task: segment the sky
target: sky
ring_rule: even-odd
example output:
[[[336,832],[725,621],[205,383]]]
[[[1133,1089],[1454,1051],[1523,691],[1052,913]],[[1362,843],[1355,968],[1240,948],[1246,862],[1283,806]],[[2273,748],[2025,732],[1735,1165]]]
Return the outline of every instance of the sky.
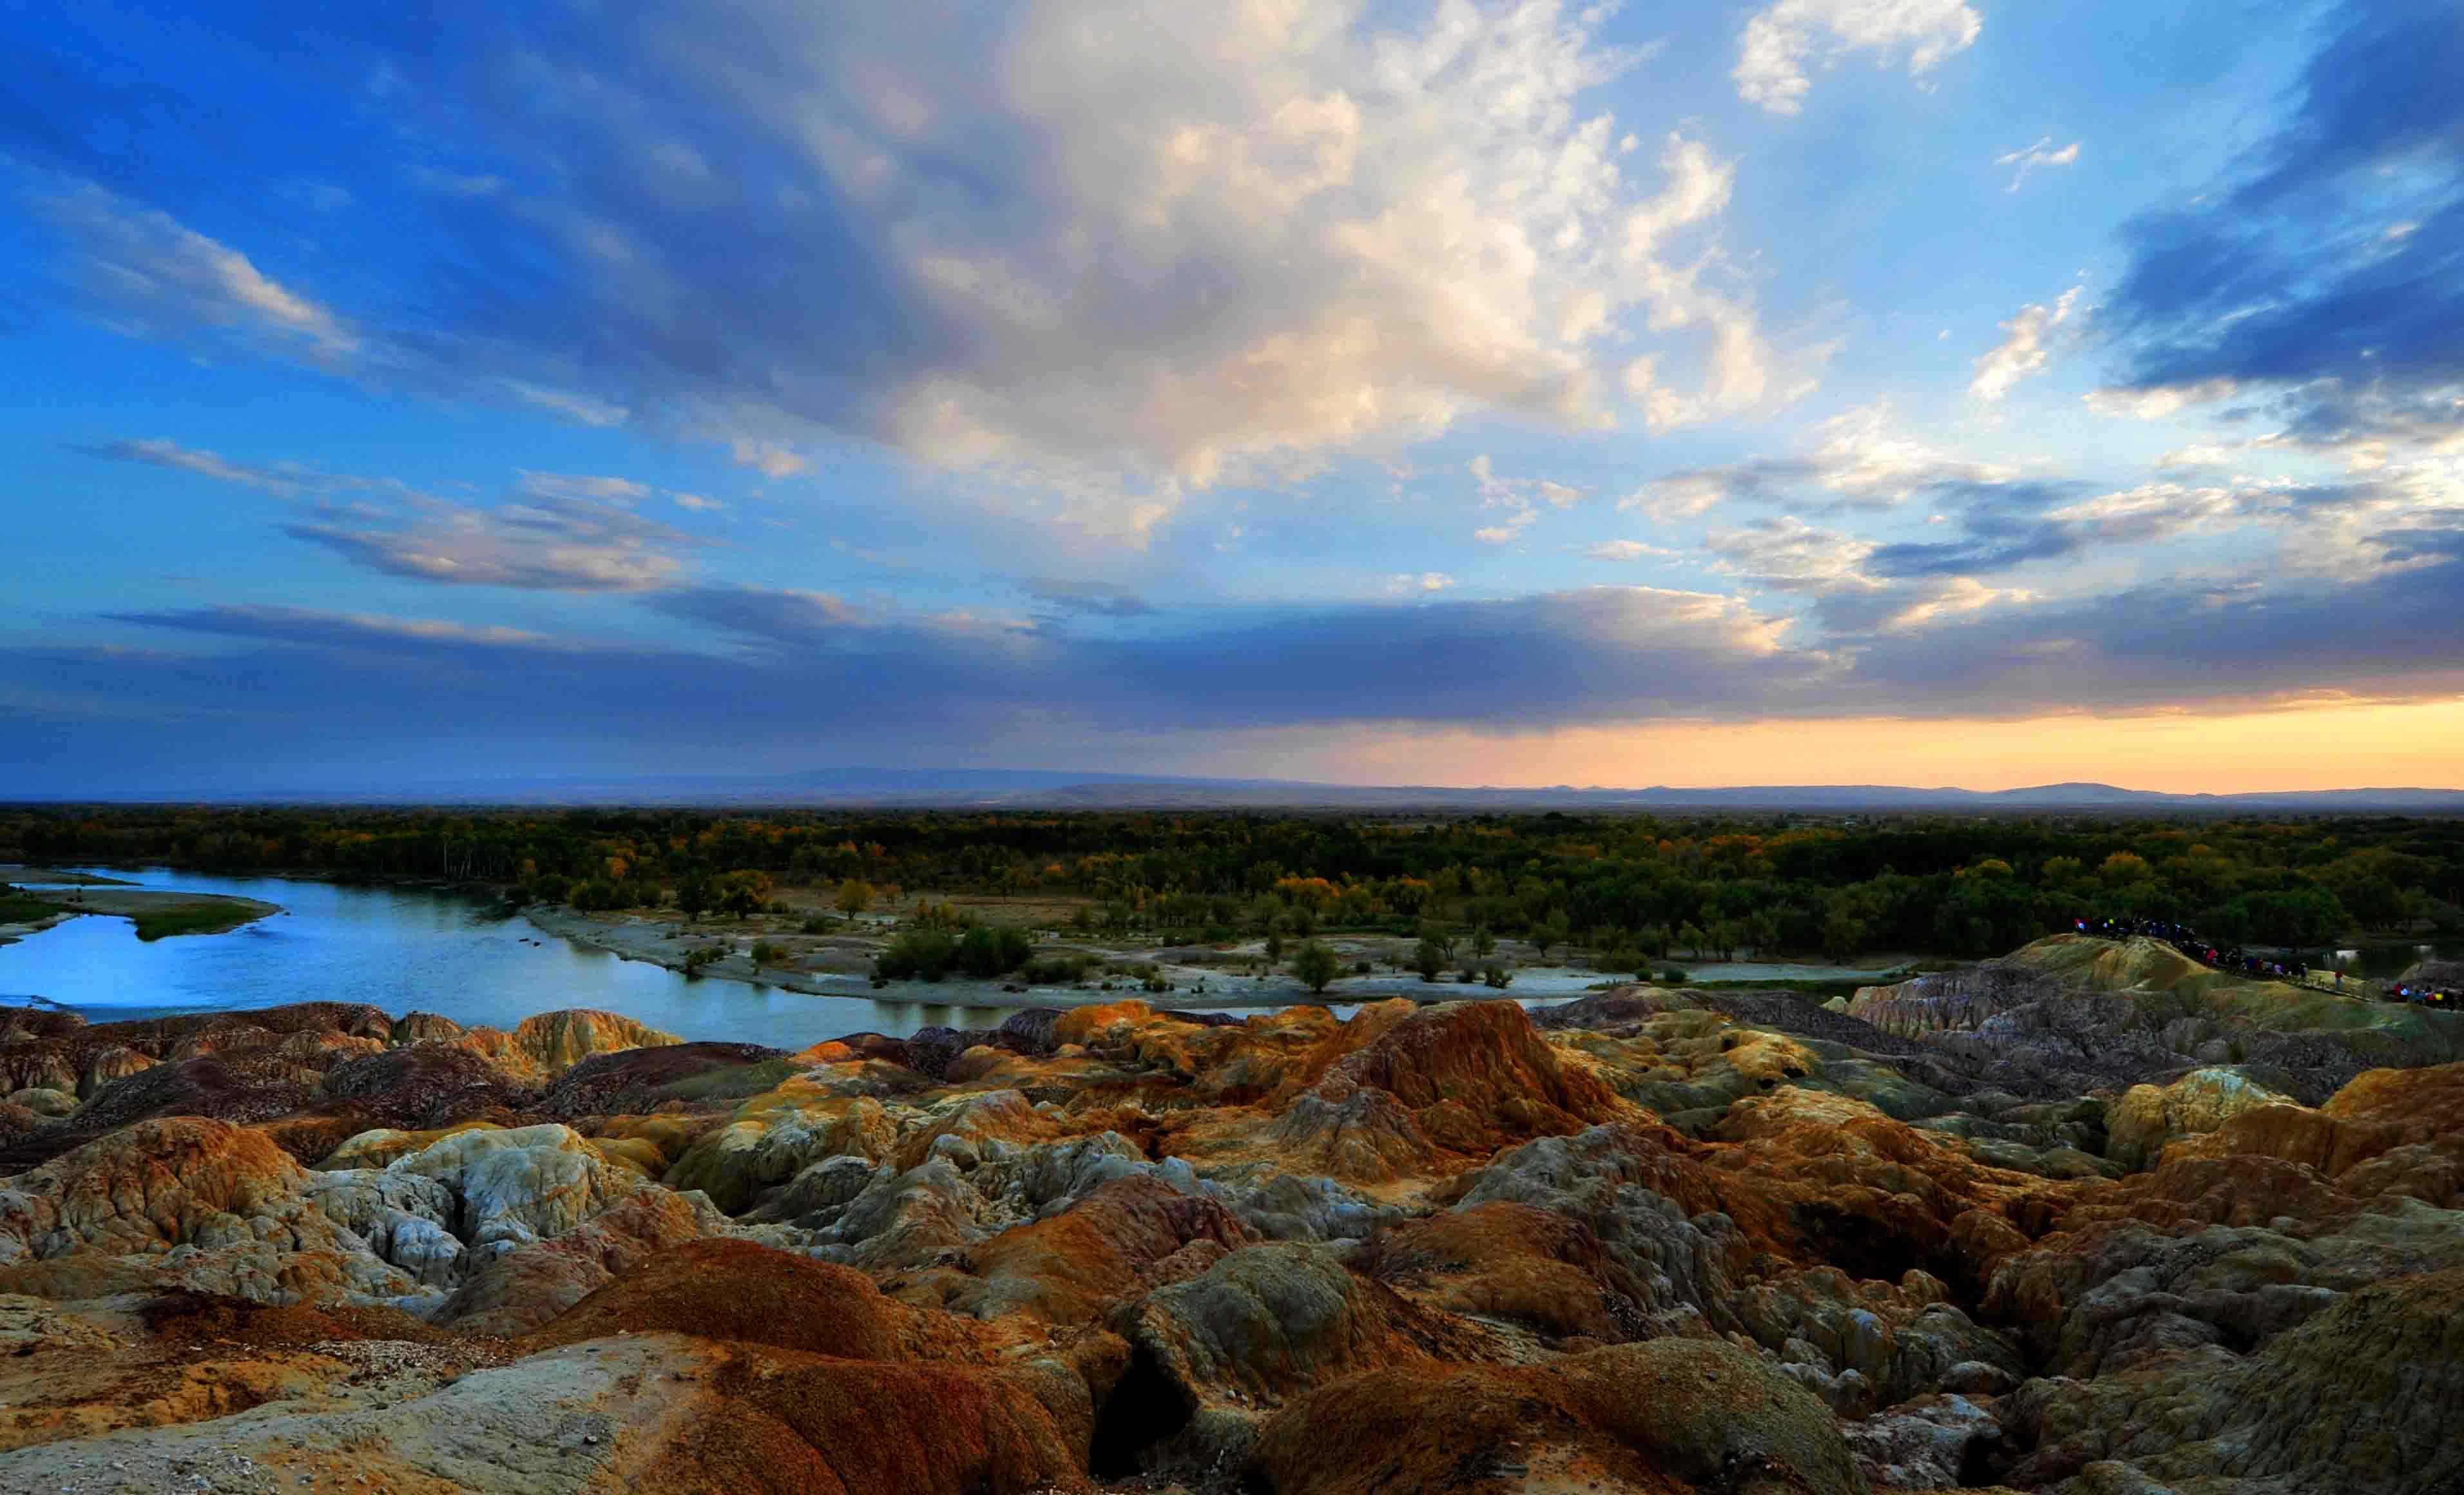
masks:
[[[2173,791],[2464,784],[2464,13],[2455,5],[1823,0],[1659,5],[676,0],[664,4],[0,4],[0,797],[406,786],[480,778],[782,772],[844,765],[1037,768],[1451,784],[2028,783],[2090,779]]]

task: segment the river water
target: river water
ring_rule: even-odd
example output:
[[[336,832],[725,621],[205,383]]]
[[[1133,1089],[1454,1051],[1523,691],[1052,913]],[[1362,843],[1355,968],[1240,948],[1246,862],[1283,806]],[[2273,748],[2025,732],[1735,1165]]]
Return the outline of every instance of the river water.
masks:
[[[614,1011],[688,1039],[748,1042],[793,1049],[827,1038],[867,1030],[901,1037],[928,1025],[995,1026],[1007,1013],[990,1009],[816,996],[724,978],[688,979],[676,972],[562,940],[466,898],[417,889],[338,885],[313,881],[94,868],[97,872],[148,888],[235,894],[280,905],[286,911],[224,934],[139,941],[126,918],[84,915],[0,948],[0,1003],[38,998],[76,1009],[90,1022],[323,1000],[366,1003],[395,1015],[419,1009],[469,1025],[510,1027],[531,1014],[582,1006]]]

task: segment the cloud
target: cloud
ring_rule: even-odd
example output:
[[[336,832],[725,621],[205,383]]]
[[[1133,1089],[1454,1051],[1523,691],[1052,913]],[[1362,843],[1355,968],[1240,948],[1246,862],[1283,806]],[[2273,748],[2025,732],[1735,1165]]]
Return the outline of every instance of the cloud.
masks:
[[[1675,551],[1631,539],[1613,539],[1595,542],[1585,547],[1581,553],[1589,560],[1615,562],[1634,562],[1649,558],[1668,558],[1677,555]]]
[[[186,448],[166,439],[119,439],[75,449],[88,454],[112,460],[134,462],[178,471],[280,495],[292,495],[331,481],[321,474],[292,465],[260,465],[233,461],[210,451]]]
[[[1164,720],[1190,731],[1372,723],[1527,731],[1563,725],[1676,719],[2040,716],[2051,711],[2245,710],[2330,693],[2396,700],[2464,694],[2464,617],[2451,605],[2464,580],[2464,512],[2389,529],[2404,563],[2364,586],[2262,567],[2052,601],[1958,576],[1817,598],[1816,607],[1865,607],[1867,631],[1813,643],[1798,638],[1791,622],[1732,597],[1642,587],[1595,587],[1495,601],[1437,597],[1302,608],[1261,620],[1253,609],[1187,614],[1152,636],[869,614],[824,594],[690,586],[649,595],[645,605],[720,627],[728,640],[707,650],[536,636],[517,629],[253,606],[119,613],[118,626],[215,641],[216,651],[55,647],[0,649],[14,710],[0,715],[0,756],[79,761],[179,768],[209,743],[227,773],[265,762],[502,763],[510,751],[567,762],[574,746],[630,740],[644,720],[689,720],[740,762],[924,750],[957,739],[1069,745]],[[130,721],[211,723],[211,734],[132,732]],[[847,703],[889,699],[897,713],[851,712]]]
[[[183,225],[166,213],[139,205],[91,182],[55,184],[37,194],[37,209],[59,230],[68,244],[67,280],[84,302],[104,319],[130,333],[174,339],[217,338],[331,364],[359,350],[362,340],[337,312],[265,275],[245,253]]]
[[[1883,583],[1865,574],[1862,566],[1878,546],[1872,541],[1807,524],[1793,517],[1759,519],[1736,530],[1713,530],[1705,537],[1705,547],[1720,559],[1713,567],[1753,585],[1783,591],[1819,593],[1876,590]]]
[[[732,633],[776,645],[813,647],[841,642],[849,629],[863,629],[872,623],[869,613],[831,594],[803,590],[778,590],[734,585],[712,585],[665,591],[650,599],[650,605],[667,614],[708,624]]]
[[[298,87],[350,87],[347,102],[440,164],[390,207],[388,253],[355,268],[356,319],[253,269],[239,252],[184,239],[122,198],[82,209],[94,239],[144,238],[150,259],[196,262],[177,295],[119,295],[149,334],[227,317],[375,383],[446,390],[718,440],[771,477],[801,471],[797,446],[833,434],[881,442],[951,468],[1036,463],[1130,475],[1112,501],[1123,510],[1166,511],[1188,491],[1329,452],[1388,449],[1494,410],[1591,429],[1619,413],[1621,369],[1650,356],[1654,419],[1700,418],[1802,387],[1771,376],[1745,272],[1718,249],[1733,171],[1699,140],[1607,113],[1595,92],[1642,56],[1598,37],[1606,11],[1544,0],[1361,10],[1210,3],[1156,10],[1126,0],[984,9],[951,0],[852,14],[777,0],[621,9],[585,27],[461,0],[427,7],[418,37],[297,6],[283,12],[284,46],[317,57]],[[99,116],[107,83],[88,77],[71,106]]]
[[[1886,62],[1904,52],[1910,76],[1921,77],[1947,57],[1970,46],[1981,32],[1981,19],[1963,0],[1781,0],[1749,19],[1741,39],[1739,60],[1732,74],[1740,98],[1772,113],[1798,114],[1811,85],[1805,72],[1810,62],[1830,63],[1853,51],[1870,51]]]
[[[1836,495],[1835,507],[1888,509],[1920,492],[1959,485],[2000,484],[2017,477],[2013,468],[1956,457],[1894,430],[1888,402],[1877,402],[1830,418],[1815,427],[1820,441],[1802,457],[1756,458],[1731,464],[1680,470],[1648,481],[1618,504],[1619,509],[1639,509],[1663,520],[1695,517],[1727,500],[1775,501],[1817,490]]]
[[[2082,142],[2075,141],[2059,148],[2052,147],[2053,137],[2049,135],[2029,146],[1995,157],[1995,165],[2017,167],[2006,191],[2016,192],[2031,172],[2039,167],[2062,167],[2076,164],[2079,156]]]
[[[1922,627],[1943,618],[1977,611],[1999,605],[2034,602],[2039,594],[2023,588],[1993,588],[1971,577],[1955,577],[1945,580],[1883,618],[1879,625],[1883,631],[1894,632]]]
[[[1437,572],[1425,572],[1416,575],[1407,573],[1395,575],[1388,580],[1386,590],[1389,596],[1419,594],[1425,595],[1438,593],[1451,588],[1457,584],[1456,579],[1448,574]]]
[[[2147,413],[2167,397],[2264,386],[2365,414],[2355,397],[2382,397],[2398,409],[2431,392],[2464,385],[2464,32],[2445,0],[2391,0],[2324,11],[2318,46],[2305,67],[2295,108],[2207,193],[2133,220],[2123,235],[2129,261],[2099,315],[2122,360],[2111,401]]]
[[[1959,541],[1884,544],[1873,550],[1868,561],[1877,576],[1898,579],[1991,573],[2031,562],[2089,553],[2119,554],[2127,547],[2157,543],[2190,534],[2214,534],[2253,521],[2281,522],[2349,507],[2369,491],[2346,487],[2313,489],[2244,480],[2226,484],[2192,486],[2171,481],[2153,481],[2087,497],[2066,496],[2059,488],[2017,487],[2007,491],[1980,490],[1960,518],[1965,534]]]
[[[623,425],[630,413],[625,407],[561,390],[548,388],[517,379],[507,379],[503,386],[520,400],[588,426],[612,427]]]
[[[562,491],[569,485],[626,484],[622,479],[575,479],[527,473],[523,497],[486,509],[422,497],[396,509],[330,509],[315,521],[284,525],[287,535],[328,547],[356,563],[389,574],[435,583],[577,592],[647,590],[670,585],[681,578],[682,564],[670,551],[702,543],[684,531],[637,516],[621,504]]]
[[[1482,543],[1499,545],[1510,543],[1520,539],[1523,533],[1537,517],[1537,512],[1527,508],[1514,512],[1499,524],[1476,529],[1472,537]]]
[[[533,648],[551,645],[550,638],[533,631],[495,626],[473,626],[444,620],[404,619],[365,613],[337,613],[265,605],[225,605],[168,611],[109,613],[107,619],[151,627],[272,642],[315,644],[321,647],[392,649],[464,647],[500,649],[515,646]]]
[[[671,492],[668,496],[676,506],[692,513],[717,513],[727,511],[728,505],[721,500],[697,494],[682,492]]]
[[[1563,511],[1581,501],[1582,491],[1544,478],[1507,478],[1496,473],[1490,457],[1485,453],[1474,456],[1465,469],[1474,476],[1483,509],[1506,510],[1506,517],[1499,524],[1476,530],[1473,538],[1487,544],[1510,543],[1540,517],[1540,504]]]
[[[2010,319],[2000,324],[2005,340],[1976,361],[1969,392],[1987,402],[1999,402],[2016,384],[2042,371],[2049,358],[2048,341],[2051,334],[2069,320],[2081,288],[2075,285],[2063,293],[2050,308],[2034,302],[2024,306]]]
[[[811,467],[809,459],[776,442],[738,439],[733,443],[732,453],[737,464],[754,469],[774,479],[783,478],[806,473]]]
[[[1093,580],[1041,578],[1020,583],[1022,592],[1065,615],[1074,614],[1116,618],[1146,616],[1155,611],[1153,605],[1131,590],[1116,584]]]
[[[520,492],[533,497],[578,500],[588,504],[628,506],[651,495],[655,490],[638,481],[618,476],[552,473],[522,471],[517,485]]]
[[[2101,388],[2088,392],[2082,399],[2089,408],[2100,415],[2150,421],[2163,419],[2191,406],[2210,403],[2233,397],[2241,387],[2234,380],[2221,378],[2189,383],[2117,388]]]

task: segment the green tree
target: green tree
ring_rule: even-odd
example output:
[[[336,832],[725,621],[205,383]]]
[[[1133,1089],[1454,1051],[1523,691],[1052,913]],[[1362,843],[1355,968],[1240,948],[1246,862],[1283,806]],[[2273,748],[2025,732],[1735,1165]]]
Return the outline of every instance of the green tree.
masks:
[[[1486,926],[1483,925],[1474,930],[1471,936],[1472,947],[1475,954],[1484,958],[1493,954],[1497,946],[1497,941],[1495,936]]]
[[[1532,929],[1529,936],[1537,954],[1545,961],[1551,948],[1565,945],[1572,932],[1565,913],[1558,912],[1551,914]]]
[[[1687,921],[1678,930],[1676,937],[1679,944],[1685,948],[1694,958],[1702,958],[1707,938],[1705,932],[1691,921]]]
[[[1291,960],[1291,973],[1312,995],[1322,993],[1340,972],[1340,963],[1334,953],[1322,943],[1312,939],[1305,942],[1294,952]]]
[[[1781,920],[1775,911],[1766,908],[1757,910],[1745,920],[1745,940],[1758,959],[1768,959],[1780,944]]]
[[[679,880],[677,890],[677,905],[690,920],[695,921],[715,905],[716,894],[712,879],[706,874],[696,872],[688,874]]]
[[[1866,925],[1842,907],[1835,906],[1826,917],[1821,930],[1822,948],[1825,958],[1837,964],[1845,964],[1862,952],[1868,934]]]
[[[1447,954],[1434,937],[1422,936],[1416,946],[1411,967],[1418,972],[1424,982],[1434,982],[1444,967]]]

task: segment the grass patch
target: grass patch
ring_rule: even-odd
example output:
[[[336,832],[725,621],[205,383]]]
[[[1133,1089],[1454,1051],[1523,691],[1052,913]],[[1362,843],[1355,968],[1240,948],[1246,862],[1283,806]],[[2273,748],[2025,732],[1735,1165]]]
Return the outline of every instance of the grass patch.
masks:
[[[0,924],[33,922],[66,911],[63,905],[11,889],[0,893]]]
[[[130,914],[139,940],[149,941],[176,935],[216,934],[236,928],[255,918],[259,911],[245,903],[220,900],[165,905]]]

